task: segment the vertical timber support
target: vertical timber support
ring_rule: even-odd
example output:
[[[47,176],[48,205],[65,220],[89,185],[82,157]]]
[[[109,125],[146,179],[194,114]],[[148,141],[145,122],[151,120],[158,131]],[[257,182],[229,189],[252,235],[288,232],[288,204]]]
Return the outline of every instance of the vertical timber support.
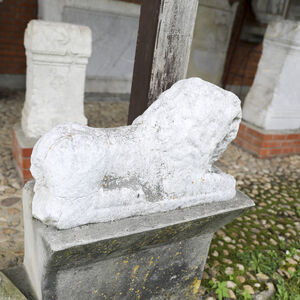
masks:
[[[141,11],[136,51],[132,86],[128,120],[128,124],[132,123],[134,119],[144,112],[148,106],[152,104],[162,92],[169,88],[172,84],[181,79],[185,78],[188,66],[190,51],[198,5],[198,0],[144,0],[142,4]]]

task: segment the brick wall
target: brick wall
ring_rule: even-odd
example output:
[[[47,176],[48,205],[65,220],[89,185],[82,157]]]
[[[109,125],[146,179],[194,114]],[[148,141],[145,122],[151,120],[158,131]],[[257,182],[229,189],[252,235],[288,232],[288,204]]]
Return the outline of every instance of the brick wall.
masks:
[[[250,152],[260,158],[269,158],[277,156],[300,153],[300,133],[268,133],[258,128],[243,121],[240,125],[239,131],[237,137],[234,142],[246,150]]]
[[[3,0],[0,4],[0,74],[26,74],[26,65],[25,50],[23,45],[24,33],[27,23],[32,19],[37,19],[37,0]]]
[[[251,86],[253,82],[261,55],[262,51],[262,44],[256,44],[244,41],[239,41],[234,55],[231,63],[228,76],[226,81],[226,85]]]

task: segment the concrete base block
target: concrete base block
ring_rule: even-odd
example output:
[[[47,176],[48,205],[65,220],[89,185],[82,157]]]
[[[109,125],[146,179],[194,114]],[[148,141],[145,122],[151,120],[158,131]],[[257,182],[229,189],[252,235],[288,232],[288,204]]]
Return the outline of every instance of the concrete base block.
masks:
[[[34,184],[31,180],[25,186],[23,192],[23,202],[25,237],[25,254],[24,265],[30,281],[38,299],[192,299],[197,299],[203,270],[212,237],[216,230],[228,223],[254,205],[252,201],[240,192],[230,201],[207,203],[188,208],[144,216],[137,216],[112,222],[92,224],[65,230],[60,230],[45,225],[31,216],[31,204],[34,193],[33,188]]]
[[[30,159],[32,151],[34,145],[37,141],[37,139],[27,137],[21,127],[20,124],[16,124],[13,128],[12,135],[12,145],[13,159],[14,157],[16,167],[23,183],[26,183],[27,181],[32,179],[32,176],[30,172],[30,166],[31,164]]]

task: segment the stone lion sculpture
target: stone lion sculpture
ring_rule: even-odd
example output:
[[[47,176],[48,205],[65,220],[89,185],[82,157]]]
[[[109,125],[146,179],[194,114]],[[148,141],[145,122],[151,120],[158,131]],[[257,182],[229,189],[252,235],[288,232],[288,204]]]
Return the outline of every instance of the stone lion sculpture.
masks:
[[[199,78],[191,78],[179,81],[166,91],[140,116],[131,125],[115,128],[97,129],[74,123],[69,123],[57,126],[41,137],[33,149],[31,171],[35,180],[34,195],[32,207],[33,216],[45,223],[61,229],[97,222],[103,222],[138,215],[148,214],[190,206],[204,202],[228,200],[235,196],[235,179],[219,170],[212,165],[236,136],[241,118],[240,102],[237,96]]]

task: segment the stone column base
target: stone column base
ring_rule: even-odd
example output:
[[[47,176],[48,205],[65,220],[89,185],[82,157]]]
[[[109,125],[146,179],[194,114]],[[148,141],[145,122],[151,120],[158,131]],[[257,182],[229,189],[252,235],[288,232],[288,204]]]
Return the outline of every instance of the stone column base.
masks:
[[[30,171],[30,166],[31,164],[30,159],[33,147],[37,140],[37,139],[27,137],[24,133],[20,125],[21,124],[17,124],[13,127],[12,134],[12,150],[14,161],[20,177],[23,183],[25,183],[33,178]]]
[[[199,291],[203,269],[205,264],[211,240],[214,232],[240,215],[254,205],[253,201],[238,191],[232,200],[199,204],[192,207],[143,216],[137,216],[110,222],[91,224],[64,230],[60,230],[46,225],[32,217],[31,210],[31,205],[34,194],[33,189],[34,184],[32,180],[26,184],[23,190],[23,203],[25,238],[25,252],[24,265],[32,288],[38,299],[72,299],[76,300],[97,299],[199,299]],[[27,296],[26,288],[22,288],[25,294]]]
[[[274,157],[300,153],[300,130],[289,130],[291,131],[283,130],[265,130],[258,127],[242,120],[237,137],[233,142],[249,152],[253,154],[259,158],[270,158]]]

